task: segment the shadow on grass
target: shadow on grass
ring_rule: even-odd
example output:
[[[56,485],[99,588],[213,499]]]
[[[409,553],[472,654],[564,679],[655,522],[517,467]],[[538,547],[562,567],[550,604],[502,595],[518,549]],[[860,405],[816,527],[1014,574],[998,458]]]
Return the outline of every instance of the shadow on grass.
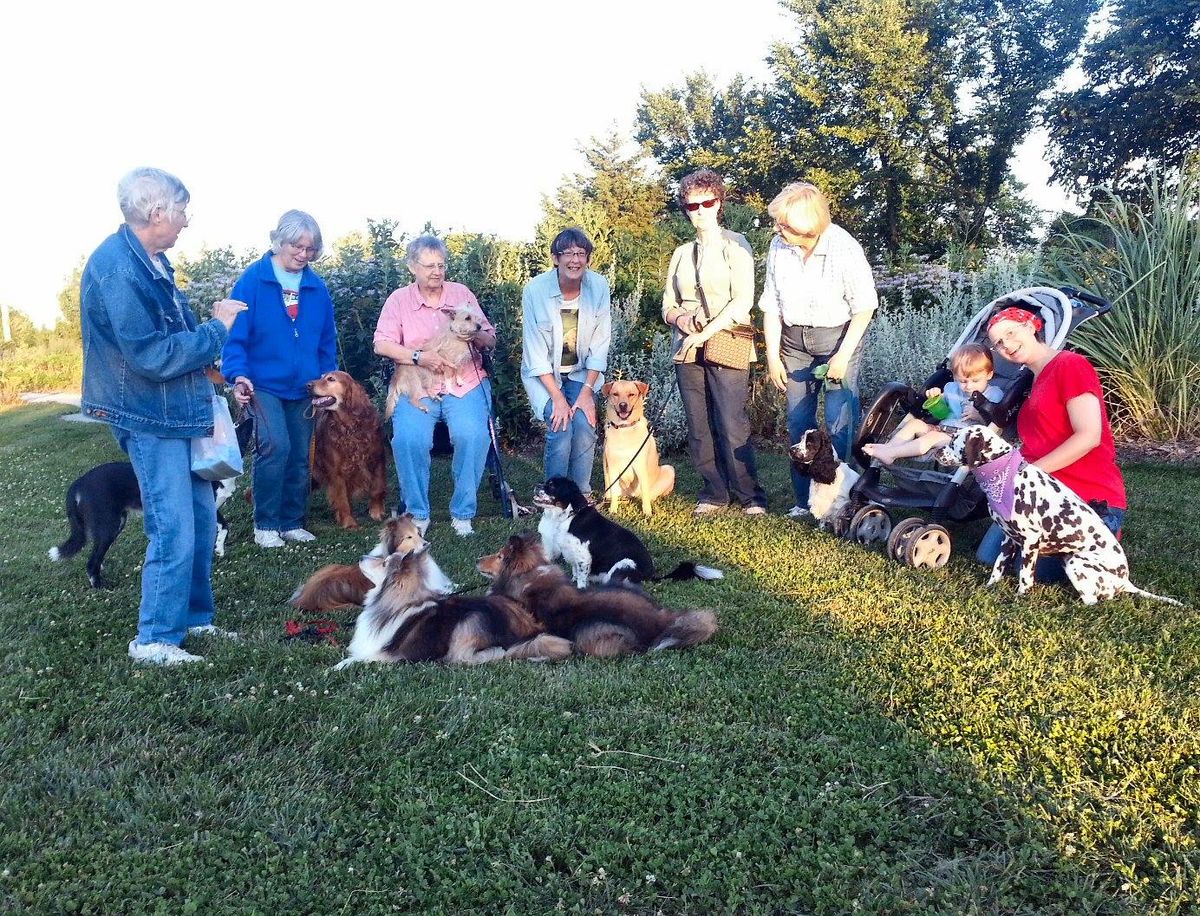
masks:
[[[281,643],[285,595],[317,565],[354,560],[375,533],[336,530],[322,496],[312,504],[318,543],[262,552],[251,544],[249,507],[235,500],[229,553],[213,572],[221,621],[246,635],[243,644],[201,643],[208,664],[175,671],[135,669],[123,655],[136,613],[143,539],[133,524],[110,554],[111,593],[86,591],[81,564],[48,565],[43,551],[61,537],[63,492],[71,478],[117,452],[108,431],[52,422],[53,410],[32,409],[0,417],[6,460],[0,468],[0,551],[6,562],[0,669],[0,763],[9,776],[0,793],[7,830],[0,834],[0,898],[8,908],[126,911],[332,912],[341,910],[687,912],[1109,912],[1179,907],[1194,889],[1195,777],[1185,768],[1196,709],[1177,673],[1196,658],[1194,626],[1141,605],[1119,601],[1090,619],[1056,590],[1042,589],[1027,602],[980,592],[981,570],[957,561],[938,574],[921,575],[777,517],[750,520],[729,513],[698,524],[689,515],[695,483],[679,460],[682,493],[659,504],[654,520],[620,517],[647,537],[662,565],[689,555],[727,568],[725,583],[666,585],[656,591],[669,607],[716,606],[723,629],[707,647],[649,658],[463,669],[416,665],[325,674],[337,651]],[[446,524],[447,462],[434,465],[434,551],[452,578],[470,584],[473,559],[534,522],[506,522],[485,492],[475,538],[457,539]],[[509,459],[508,468],[522,496],[537,482],[540,462]],[[782,460],[766,458],[765,475],[772,497],[788,484]]]

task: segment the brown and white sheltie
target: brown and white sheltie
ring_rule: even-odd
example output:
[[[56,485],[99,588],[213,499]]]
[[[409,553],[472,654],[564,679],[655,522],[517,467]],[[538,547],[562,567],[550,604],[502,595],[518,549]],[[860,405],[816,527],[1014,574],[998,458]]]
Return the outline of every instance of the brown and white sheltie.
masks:
[[[356,662],[405,662],[438,661],[455,664],[479,664],[502,659],[557,660],[572,654],[568,640],[545,637],[540,624],[519,602],[503,596],[441,596],[428,587],[431,565],[435,567],[428,551],[428,542],[423,542],[410,550],[401,550],[388,557],[364,557],[360,569],[373,584],[357,622],[347,657],[334,668],[338,670]]]
[[[512,536],[502,551],[479,560],[477,567],[481,573],[493,579],[492,592],[521,603],[543,627],[548,635],[571,641],[576,652],[587,655],[610,657],[693,646],[709,639],[717,629],[716,616],[709,610],[696,610],[679,613],[661,607],[645,593],[629,587],[606,586],[582,591],[573,586],[562,569],[549,561],[543,547],[534,533]]]
[[[311,612],[324,612],[350,606],[362,606],[373,584],[362,571],[359,564],[352,565],[332,564],[318,570],[292,594],[288,602],[298,609]],[[411,515],[407,514],[390,518],[381,531],[379,542],[369,555],[385,558],[396,552],[413,550],[423,539]],[[455,590],[455,586],[430,557],[424,565],[428,578],[424,584],[435,594],[448,594]]]

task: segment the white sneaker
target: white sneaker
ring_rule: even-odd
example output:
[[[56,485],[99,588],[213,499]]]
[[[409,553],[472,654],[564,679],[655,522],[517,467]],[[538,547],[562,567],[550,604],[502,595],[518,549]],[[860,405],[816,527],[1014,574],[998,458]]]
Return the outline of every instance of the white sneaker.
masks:
[[[280,531],[279,535],[283,541],[300,542],[311,542],[316,540],[316,536],[307,530],[301,527]]]
[[[187,636],[211,636],[229,639],[235,641],[240,639],[239,634],[235,632],[222,629],[211,624],[202,626],[190,627],[187,631]]]
[[[277,531],[254,528],[254,540],[257,545],[264,548],[276,548],[284,546],[284,542]]]
[[[702,516],[723,511],[725,507],[715,504],[699,502],[693,510],[692,516]]]
[[[792,519],[799,520],[812,518],[812,513],[806,508],[796,505],[788,511],[787,516]]]
[[[452,518],[451,522],[453,530],[461,537],[466,537],[475,533],[470,519],[464,519]]]
[[[756,505],[752,505],[744,508],[743,511],[746,516],[759,516],[766,515],[767,511],[765,507]]]
[[[135,639],[129,643],[128,652],[130,658],[139,663],[166,666],[172,666],[186,663],[199,662],[204,660],[203,656],[192,654],[175,645],[159,642],[140,644]]]
[[[413,520],[418,532],[423,539],[430,525],[430,518],[419,519],[415,518]]]

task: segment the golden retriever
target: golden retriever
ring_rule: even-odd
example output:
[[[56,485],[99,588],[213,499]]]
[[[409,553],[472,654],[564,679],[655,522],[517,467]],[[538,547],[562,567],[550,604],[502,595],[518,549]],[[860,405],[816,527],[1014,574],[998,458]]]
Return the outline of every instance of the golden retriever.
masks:
[[[351,499],[360,494],[369,496],[369,515],[378,522],[384,520],[386,493],[386,462],[384,442],[379,416],[361,385],[345,372],[335,371],[307,384],[312,404],[317,413],[312,462],[312,476],[315,483],[327,489],[329,502],[339,525],[347,529],[358,528],[351,507]]]

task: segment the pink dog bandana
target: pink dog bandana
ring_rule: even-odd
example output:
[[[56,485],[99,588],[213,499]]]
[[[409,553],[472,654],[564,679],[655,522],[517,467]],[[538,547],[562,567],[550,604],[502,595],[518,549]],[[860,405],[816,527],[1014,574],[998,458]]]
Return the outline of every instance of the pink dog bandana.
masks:
[[[1015,448],[1008,453],[998,458],[972,469],[974,475],[989,504],[1001,519],[1010,520],[1013,515],[1015,496],[1015,484],[1018,473],[1025,463],[1019,450]]]

